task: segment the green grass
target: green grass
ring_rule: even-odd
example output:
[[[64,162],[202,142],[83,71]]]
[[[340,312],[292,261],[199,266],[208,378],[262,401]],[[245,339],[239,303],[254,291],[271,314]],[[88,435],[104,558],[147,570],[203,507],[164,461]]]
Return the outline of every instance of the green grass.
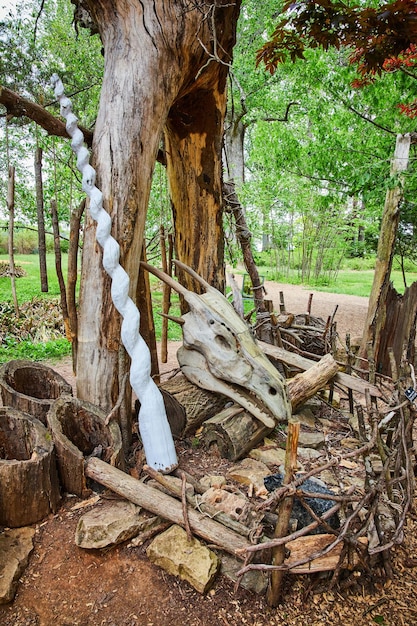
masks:
[[[340,270],[335,281],[333,281],[326,285],[320,284],[313,284],[314,288],[319,291],[323,291],[327,292],[368,297],[370,295],[374,277],[374,270],[364,270],[360,271],[352,270]],[[403,278],[401,272],[394,270],[391,274],[391,280],[398,293],[404,293],[404,289]],[[417,272],[407,272],[407,284],[410,285],[417,280]]]
[[[374,269],[341,269],[337,274],[336,279],[330,280],[325,277],[317,281],[311,281],[303,285],[311,287],[318,291],[368,297],[370,295],[374,277]],[[277,275],[273,268],[263,267],[258,268],[259,274],[264,276],[266,280],[292,284],[302,284],[298,272],[293,270],[289,276]],[[402,274],[399,270],[394,269],[391,274],[391,280],[399,293],[404,293],[404,286]],[[406,278],[408,286],[417,280],[417,272],[407,271]]]
[[[30,301],[35,297],[42,297],[46,298],[59,297],[60,294],[58,281],[55,268],[55,259],[54,254],[47,254],[48,292],[42,294],[41,289],[39,263],[39,259],[38,255],[33,254],[29,255],[15,255],[15,265],[21,267],[27,275],[17,278],[15,282],[16,286],[17,299],[19,304]],[[9,277],[0,277],[0,302],[13,302],[11,290],[11,282]],[[62,256],[62,270],[65,278],[67,272],[68,256],[64,253]],[[9,260],[7,255],[0,255],[0,261],[7,261]]]
[[[0,344],[0,363],[4,363],[16,359],[22,359],[26,360],[39,361],[47,359],[50,360],[54,359],[58,360],[66,356],[71,354],[71,343],[65,338],[44,342],[34,342],[27,340],[17,341],[13,338],[7,338],[4,342]]]

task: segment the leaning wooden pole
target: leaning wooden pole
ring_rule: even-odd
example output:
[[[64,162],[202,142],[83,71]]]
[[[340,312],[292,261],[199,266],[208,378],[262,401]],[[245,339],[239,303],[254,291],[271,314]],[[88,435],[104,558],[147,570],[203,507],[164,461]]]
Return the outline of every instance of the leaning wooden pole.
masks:
[[[19,310],[16,289],[14,255],[14,207],[15,185],[15,169],[13,166],[9,166],[8,171],[7,205],[9,216],[9,232],[8,243],[9,261],[10,271],[11,287],[16,317],[19,317]]]
[[[163,293],[162,310],[163,314],[162,322],[161,345],[161,363],[167,363],[168,357],[168,351],[167,347],[168,341],[168,318],[166,317],[169,313],[170,305],[170,286],[163,282]],[[165,273],[170,274],[170,267],[168,267],[167,254],[166,249],[165,230],[163,224],[160,227],[160,248],[162,265],[162,269]]]
[[[68,312],[66,287],[62,269],[62,257],[60,243],[59,218],[57,208],[57,203],[56,199],[51,199],[50,204],[50,208],[52,223],[54,239],[55,266],[60,292],[60,301],[64,324],[66,337],[70,342],[71,338],[70,322]]]
[[[363,336],[358,356],[367,357],[367,344],[372,343],[376,362],[389,362],[385,355],[379,356],[381,342],[385,327],[387,298],[390,287],[390,278],[394,253],[394,247],[400,216],[400,205],[403,195],[403,172],[407,171],[412,136],[409,134],[397,135],[394,155],[391,165],[390,174],[393,181],[397,176],[397,184],[387,190],[382,218],[373,283],[370,296]],[[381,364],[378,370],[388,369]]]
[[[289,422],[288,427],[288,433],[285,462],[285,474],[283,484],[286,485],[292,482],[297,468],[297,453],[300,423]],[[294,496],[290,495],[283,498],[278,511],[278,519],[274,534],[274,538],[280,538],[288,535],[288,530],[293,504]],[[285,574],[284,570],[272,570],[266,598],[269,605],[275,608],[279,604],[281,597],[283,579]],[[277,566],[282,565],[285,559],[285,543],[273,548],[272,565]]]

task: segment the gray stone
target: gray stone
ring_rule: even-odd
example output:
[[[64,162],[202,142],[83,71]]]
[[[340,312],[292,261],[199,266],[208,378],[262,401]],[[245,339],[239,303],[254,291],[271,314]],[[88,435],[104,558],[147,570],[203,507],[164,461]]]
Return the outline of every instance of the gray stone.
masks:
[[[161,567],[170,574],[177,576],[186,581],[201,593],[207,592],[212,585],[219,570],[220,562],[216,554],[194,538],[188,541],[186,532],[179,525],[174,525],[154,539],[147,549],[148,558],[155,564]]]
[[[299,422],[302,426],[310,428],[315,428],[316,422],[316,418],[311,408],[311,407],[303,405],[298,411],[289,418],[288,422]]]
[[[33,549],[33,538],[35,534],[35,529],[28,527],[7,530],[0,534],[0,604],[11,602],[14,598],[17,588],[18,582],[28,563],[29,557]]]
[[[262,595],[266,592],[268,585],[269,577],[269,573],[261,570],[253,570],[246,573],[240,580],[240,586],[255,593]],[[237,582],[237,573],[243,566],[243,562],[230,555],[223,553],[221,556],[221,566],[220,573],[234,582]]]
[[[299,447],[305,447],[314,449],[318,449],[322,448],[325,442],[325,438],[323,433],[315,431],[316,432],[309,432],[301,431],[299,435]]]
[[[75,539],[75,543],[80,547],[87,549],[99,549],[111,545],[117,544],[136,536],[141,529],[140,508],[132,503],[125,501],[116,501],[106,503],[91,510],[81,517],[76,528]]]
[[[319,451],[312,448],[299,447],[298,450],[298,456],[302,461],[306,461],[315,460],[323,456],[323,453]]]

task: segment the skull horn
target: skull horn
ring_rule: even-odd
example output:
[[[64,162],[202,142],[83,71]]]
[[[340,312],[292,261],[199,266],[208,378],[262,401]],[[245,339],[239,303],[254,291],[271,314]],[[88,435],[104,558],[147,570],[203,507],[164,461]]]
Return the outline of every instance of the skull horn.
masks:
[[[173,261],[176,266],[181,269],[185,272],[189,274],[192,278],[208,291],[215,289],[190,267],[178,260],[174,259]]]
[[[160,312],[158,312],[159,315],[171,321],[181,325],[182,326],[185,322],[185,320],[181,317],[177,317],[171,316],[167,314]]]
[[[170,276],[161,270],[154,267],[145,262],[140,262],[141,265],[145,270],[154,275],[178,293],[186,298],[188,291],[186,288],[176,281]]]

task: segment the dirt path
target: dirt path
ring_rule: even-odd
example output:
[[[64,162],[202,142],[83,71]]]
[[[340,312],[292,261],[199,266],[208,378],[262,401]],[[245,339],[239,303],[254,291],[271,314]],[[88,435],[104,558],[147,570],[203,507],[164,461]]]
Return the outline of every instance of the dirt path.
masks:
[[[337,308],[335,319],[340,336],[343,340],[348,331],[353,337],[362,335],[368,307],[368,298],[363,297],[317,291],[297,285],[289,285],[266,281],[265,286],[268,298],[273,300],[274,310],[279,310],[280,292],[283,292],[286,310],[294,314],[306,313],[309,295],[313,293],[311,312],[313,316],[322,317],[325,321]]]

